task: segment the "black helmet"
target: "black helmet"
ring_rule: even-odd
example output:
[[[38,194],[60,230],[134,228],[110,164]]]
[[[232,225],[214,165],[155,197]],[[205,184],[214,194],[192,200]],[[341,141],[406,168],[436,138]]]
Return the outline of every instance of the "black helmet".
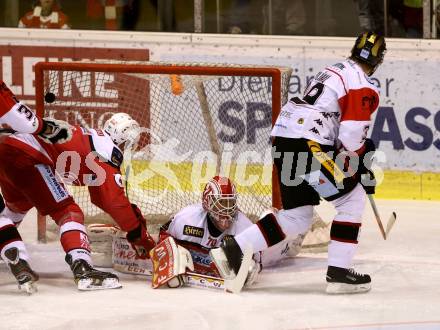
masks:
[[[351,51],[351,58],[359,62],[364,63],[369,65],[372,69],[369,75],[373,74],[377,67],[382,63],[386,50],[386,45],[384,37],[372,32],[365,32],[359,35]]]

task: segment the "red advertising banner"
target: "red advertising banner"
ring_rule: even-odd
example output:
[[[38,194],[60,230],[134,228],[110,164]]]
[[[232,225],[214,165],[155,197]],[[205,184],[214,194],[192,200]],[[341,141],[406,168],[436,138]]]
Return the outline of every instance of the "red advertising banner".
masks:
[[[34,65],[40,61],[61,62],[82,61],[86,62],[107,60],[128,61],[149,61],[149,49],[99,48],[60,46],[56,47],[36,46],[4,45],[0,45],[0,56],[1,60],[0,77],[11,89],[19,99],[32,108],[35,103],[35,82]],[[46,115],[52,116],[66,120],[73,124],[79,124],[94,127],[101,126],[104,120],[113,112],[118,112],[120,103],[124,101],[126,91],[119,90],[111,85],[115,78],[110,77],[106,83],[105,88],[117,90],[112,99],[104,95],[97,95],[94,88],[97,80],[95,73],[89,74],[91,83],[86,91],[72,81],[69,94],[60,87],[52,92],[57,96],[57,100],[63,102],[46,107]],[[81,107],[75,106],[79,99],[81,99]]]

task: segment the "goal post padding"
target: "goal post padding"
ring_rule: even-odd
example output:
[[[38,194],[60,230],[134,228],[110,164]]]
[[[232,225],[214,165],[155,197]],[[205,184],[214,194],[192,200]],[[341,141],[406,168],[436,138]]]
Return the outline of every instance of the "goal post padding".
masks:
[[[156,63],[152,62],[134,63],[39,62],[35,65],[36,110],[40,115],[52,117],[90,128],[101,128],[106,119],[116,112],[126,112],[139,122],[143,129],[137,149],[126,155],[122,170],[127,179],[127,193],[130,201],[138,205],[152,226],[156,227],[167,221],[172,214],[188,204],[200,202],[201,190],[208,179],[218,173],[228,176],[235,182],[239,195],[238,202],[240,209],[255,221],[261,212],[271,206],[280,206],[280,200],[271,160],[270,130],[283,104],[287,101],[288,87],[291,72],[291,68],[197,63]],[[82,209],[88,222],[98,222],[111,221],[104,213],[90,202],[87,187],[67,186]],[[39,219],[39,240],[44,240],[46,232],[46,219]],[[65,169],[66,173],[59,173],[74,181],[77,174]]]

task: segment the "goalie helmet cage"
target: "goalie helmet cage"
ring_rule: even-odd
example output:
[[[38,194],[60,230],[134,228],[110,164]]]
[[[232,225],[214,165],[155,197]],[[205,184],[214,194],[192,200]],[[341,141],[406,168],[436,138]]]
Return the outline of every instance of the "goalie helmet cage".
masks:
[[[126,112],[139,122],[143,129],[136,150],[125,156],[122,172],[126,179],[125,185],[130,202],[139,205],[150,226],[156,226],[153,232],[173,214],[183,207],[201,201],[201,192],[206,181],[218,174],[229,176],[238,188],[238,205],[251,219],[256,220],[262,211],[271,206],[280,207],[280,196],[271,159],[270,132],[282,106],[287,100],[288,86],[291,73],[291,68],[191,63],[162,63],[158,62],[126,63],[40,62],[35,65],[36,110],[39,115],[52,117],[91,128],[101,128],[103,124],[113,113]],[[102,211],[92,204],[86,187],[66,186],[84,212],[86,223],[112,222]],[[38,241],[46,241],[46,217],[38,216]],[[78,174],[65,169],[70,178]]]

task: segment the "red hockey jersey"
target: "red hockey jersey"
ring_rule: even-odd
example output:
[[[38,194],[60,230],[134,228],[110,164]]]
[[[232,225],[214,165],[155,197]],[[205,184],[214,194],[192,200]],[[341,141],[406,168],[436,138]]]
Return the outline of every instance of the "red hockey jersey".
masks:
[[[379,105],[379,93],[376,87],[357,63],[351,60],[347,60],[331,66],[320,72],[313,78],[305,91],[303,98],[294,97],[283,107],[270,135],[291,138],[305,138],[326,145],[334,145],[338,147],[340,142],[347,150],[356,151],[363,146],[370,124],[370,117]]]
[[[2,142],[19,148],[32,157],[39,163],[55,166],[57,172],[69,184],[79,186],[88,186],[92,203],[110,215],[124,231],[131,231],[138,226],[139,222],[124,191],[120,169],[123,158],[121,150],[115,146],[108,134],[100,130],[88,129],[74,125],[71,140],[62,144],[48,144],[41,139],[29,134],[15,134],[8,137]]]

